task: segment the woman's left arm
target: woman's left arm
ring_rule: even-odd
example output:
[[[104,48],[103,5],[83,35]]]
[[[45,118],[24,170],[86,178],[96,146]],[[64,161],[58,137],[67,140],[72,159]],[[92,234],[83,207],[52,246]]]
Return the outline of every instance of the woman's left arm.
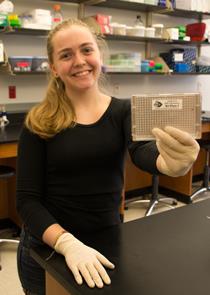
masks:
[[[198,155],[200,149],[199,145],[195,139],[193,139],[191,135],[176,128],[167,126],[164,130],[158,128],[154,128],[152,132],[157,140],[146,142],[141,141],[137,142],[133,142],[131,136],[131,113],[130,102],[128,99],[124,104],[123,121],[124,127],[124,131],[126,143],[131,157],[132,162],[138,167],[152,174],[163,174],[174,177],[181,176],[185,174],[190,170]]]
[[[163,129],[155,128],[152,131],[156,139],[156,144],[159,152],[159,156],[157,157],[156,164],[157,167],[160,172],[169,176],[176,177],[185,175],[191,168],[197,157],[200,149],[199,145],[195,139],[188,133],[176,128],[168,126]]]

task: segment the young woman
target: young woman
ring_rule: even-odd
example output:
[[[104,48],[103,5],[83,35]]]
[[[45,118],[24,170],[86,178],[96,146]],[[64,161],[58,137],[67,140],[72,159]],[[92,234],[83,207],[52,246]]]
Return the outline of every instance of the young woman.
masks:
[[[67,20],[55,27],[49,34],[47,44],[48,56],[52,75],[44,101],[32,109],[28,115],[19,142],[17,177],[17,209],[23,221],[23,227],[18,252],[18,269],[21,282],[26,294],[41,295],[45,294],[45,285],[44,272],[34,260],[29,256],[29,248],[35,245],[45,243],[63,255],[78,284],[82,284],[83,280],[91,287],[96,286],[100,288],[105,284],[111,284],[110,279],[105,268],[113,269],[114,265],[109,260],[96,250],[85,245],[80,238],[84,234],[94,233],[106,227],[115,225],[120,222],[119,213],[123,183],[123,174],[125,153],[128,149],[133,162],[139,167],[151,173],[162,173],[173,176],[183,175],[189,170],[196,158],[199,150],[197,142],[189,134],[168,126],[164,131],[156,128],[153,132],[157,140],[152,142],[132,142],[131,137],[130,106],[129,100],[113,98],[103,93],[99,88],[102,64],[102,54],[100,50],[100,41],[94,33],[85,24],[78,20]]]

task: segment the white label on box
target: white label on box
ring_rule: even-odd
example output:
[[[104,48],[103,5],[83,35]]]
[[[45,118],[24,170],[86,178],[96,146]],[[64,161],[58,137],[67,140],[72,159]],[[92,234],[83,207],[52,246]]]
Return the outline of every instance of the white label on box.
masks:
[[[183,53],[174,53],[174,62],[183,62]]]
[[[156,110],[154,111],[161,110],[181,110],[183,107],[183,103],[182,99],[166,100],[168,99],[156,99],[152,100],[152,110]]]

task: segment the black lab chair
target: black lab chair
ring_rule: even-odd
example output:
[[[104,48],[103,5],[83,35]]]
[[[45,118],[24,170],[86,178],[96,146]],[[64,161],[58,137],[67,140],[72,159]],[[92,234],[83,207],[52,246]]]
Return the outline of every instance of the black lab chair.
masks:
[[[175,207],[173,206],[177,205],[177,200],[173,198],[169,197],[165,197],[161,196],[158,194],[159,182],[159,177],[157,174],[153,174],[152,177],[152,192],[150,197],[146,200],[141,197],[132,199],[132,198],[125,201],[125,206],[127,209],[130,203],[139,202],[145,202],[149,203],[148,207],[146,211],[145,216],[148,216],[152,214],[154,209],[155,209],[155,206],[159,204],[162,204],[170,208],[170,209],[174,209]]]
[[[192,202],[202,196],[203,198],[203,195],[201,195],[203,192],[210,191],[209,180],[210,174],[209,167],[209,163],[210,145],[210,140],[200,140],[199,143],[201,148],[205,150],[206,154],[206,158],[204,167],[203,172],[203,176],[202,185],[192,194],[190,198]],[[210,195],[209,196],[210,198]]]
[[[0,165],[0,180],[4,180],[5,181],[15,175],[15,169],[13,167],[2,165]],[[6,243],[10,243],[17,244],[20,242],[17,240],[13,239],[9,239],[1,238],[0,236],[0,247],[1,245],[1,244]],[[2,269],[1,260],[0,262],[0,270]]]

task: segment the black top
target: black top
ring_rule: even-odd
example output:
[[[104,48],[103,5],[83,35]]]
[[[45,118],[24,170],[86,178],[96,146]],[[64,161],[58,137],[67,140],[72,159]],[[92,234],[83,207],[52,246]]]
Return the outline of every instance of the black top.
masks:
[[[107,270],[112,282],[112,284],[101,289],[95,288],[91,289],[84,283],[81,287],[76,283],[71,272],[68,268],[65,262],[65,258],[59,254],[55,254],[48,262],[44,260],[53,251],[47,247],[40,247],[31,251],[32,257],[62,285],[66,288],[71,295],[119,295],[205,295],[209,294],[210,286],[210,221],[210,199],[185,206],[162,213],[153,215],[146,217],[104,230],[96,234],[87,237],[83,239],[86,244],[91,246],[99,251],[103,254],[115,264],[115,270]]]
[[[112,98],[110,105],[98,121],[89,125],[78,124],[74,127],[64,130],[49,140],[44,140],[24,128],[20,138],[18,153],[17,178],[17,208],[20,215],[32,234],[40,238],[48,226],[58,223],[73,234],[78,234],[82,232],[95,232],[105,227],[119,223],[119,209],[123,185],[124,163],[125,154],[128,147],[133,162],[139,167],[151,173],[157,173],[156,162],[158,152],[154,141],[150,142],[131,142],[131,121],[130,100]]]

